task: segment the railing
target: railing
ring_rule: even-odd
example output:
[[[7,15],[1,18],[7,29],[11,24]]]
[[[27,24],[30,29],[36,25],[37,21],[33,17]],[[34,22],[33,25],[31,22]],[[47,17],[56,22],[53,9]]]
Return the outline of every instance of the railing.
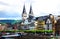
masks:
[[[48,36],[37,36],[39,37],[35,36],[38,38],[45,39],[59,39],[55,36],[52,37]]]
[[[31,39],[58,39],[58,37],[54,36],[53,37],[47,36],[26,36],[21,38],[28,39],[26,38]]]

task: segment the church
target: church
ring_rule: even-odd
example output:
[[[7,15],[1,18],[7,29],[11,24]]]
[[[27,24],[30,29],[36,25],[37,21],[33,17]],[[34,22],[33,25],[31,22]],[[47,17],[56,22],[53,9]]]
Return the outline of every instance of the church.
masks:
[[[25,8],[25,4],[23,7],[22,16],[22,20],[23,20],[22,24],[24,24],[23,29],[27,29],[31,28],[31,25],[33,28],[34,24],[34,16],[32,8],[32,5],[30,5],[30,8],[29,13],[28,15]],[[27,16],[28,16],[28,17],[27,18]]]

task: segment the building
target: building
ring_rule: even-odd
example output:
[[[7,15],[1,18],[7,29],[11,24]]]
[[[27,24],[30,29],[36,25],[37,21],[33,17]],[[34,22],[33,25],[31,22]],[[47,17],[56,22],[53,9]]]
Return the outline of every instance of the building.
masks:
[[[25,4],[23,7],[22,17],[23,23],[22,21],[23,25],[22,28],[25,29],[30,29],[33,25],[34,27],[34,17],[32,9],[32,5],[30,5],[30,7],[29,14],[26,13]],[[28,14],[28,18],[27,16]]]
[[[55,30],[56,30],[55,33],[56,35],[60,35],[60,16],[57,16],[57,20],[56,18],[57,22],[55,25],[56,25]]]
[[[41,26],[39,27],[44,29],[47,30],[52,30],[52,22],[50,16],[50,14],[45,16],[36,17],[36,21],[39,20],[37,21],[42,21],[42,24],[44,20],[44,25],[43,25],[40,23]],[[41,27],[42,26],[44,27]]]
[[[46,21],[42,21],[38,20],[34,23],[37,23],[35,25],[35,29],[38,30],[44,30],[45,22]]]

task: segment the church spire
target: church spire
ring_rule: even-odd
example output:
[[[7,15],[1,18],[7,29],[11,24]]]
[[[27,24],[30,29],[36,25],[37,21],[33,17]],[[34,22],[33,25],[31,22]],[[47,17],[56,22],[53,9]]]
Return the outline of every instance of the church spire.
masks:
[[[26,13],[25,4],[24,4],[23,8],[23,12],[21,13]]]
[[[27,15],[25,7],[25,3],[23,7],[22,18],[23,20],[27,19]]]
[[[32,21],[34,16],[33,17],[32,5],[30,5],[29,17],[29,20],[27,21],[31,22]]]
[[[32,5],[30,5],[30,8],[29,15],[32,15],[33,16]]]

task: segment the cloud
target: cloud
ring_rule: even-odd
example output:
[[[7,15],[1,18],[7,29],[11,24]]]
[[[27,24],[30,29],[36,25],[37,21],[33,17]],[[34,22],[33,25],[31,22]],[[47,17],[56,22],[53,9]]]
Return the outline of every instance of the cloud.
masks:
[[[50,14],[57,14],[58,16],[60,9],[60,0],[0,0],[0,11],[7,12],[6,14],[5,12],[6,16],[10,17],[10,15],[12,15],[14,17],[16,17],[20,15],[21,16],[23,8],[24,2],[25,4],[26,10],[27,14],[28,12],[29,14],[30,4],[32,4],[32,8],[33,10],[34,16],[38,16]],[[9,15],[7,14],[11,14]],[[15,15],[15,14],[16,14],[17,15]],[[2,16],[1,15],[1,17],[2,17]],[[13,15],[13,14],[14,14],[14,15]]]
[[[33,10],[35,14],[35,16],[41,15],[44,15],[39,13],[43,12],[47,14],[53,14],[58,12],[58,11],[57,7],[58,3],[59,0],[34,0],[37,2],[33,3]],[[60,9],[59,8],[59,10],[60,10]],[[37,14],[38,15],[36,15],[36,14]]]
[[[9,6],[9,4],[5,3],[0,1],[0,5],[4,5]]]

